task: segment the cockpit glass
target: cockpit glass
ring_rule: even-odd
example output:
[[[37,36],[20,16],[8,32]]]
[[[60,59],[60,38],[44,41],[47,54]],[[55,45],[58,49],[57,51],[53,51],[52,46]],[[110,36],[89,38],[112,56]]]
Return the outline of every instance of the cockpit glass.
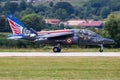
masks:
[[[94,37],[96,36],[101,37],[101,36],[94,32],[90,30],[86,29],[70,29],[73,31],[77,34],[79,33],[80,35],[84,35]]]
[[[82,34],[90,36],[96,36],[97,34],[96,33],[86,29],[80,29],[79,33],[80,31],[80,34]]]

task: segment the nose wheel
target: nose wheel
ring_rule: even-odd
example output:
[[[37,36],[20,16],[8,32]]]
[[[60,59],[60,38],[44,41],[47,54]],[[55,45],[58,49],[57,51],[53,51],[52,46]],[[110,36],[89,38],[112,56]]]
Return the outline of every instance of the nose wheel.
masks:
[[[99,52],[103,52],[103,48],[102,50],[100,47]]]
[[[61,52],[61,45],[59,43],[56,48],[55,46],[53,49],[53,52],[58,53],[56,52]]]
[[[103,52],[103,44],[100,44],[100,47],[99,52]]]

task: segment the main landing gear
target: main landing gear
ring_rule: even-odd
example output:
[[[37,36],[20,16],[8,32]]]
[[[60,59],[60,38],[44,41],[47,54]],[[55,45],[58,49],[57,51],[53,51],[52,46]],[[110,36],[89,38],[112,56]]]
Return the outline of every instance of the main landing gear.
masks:
[[[53,52],[58,53],[56,52],[61,52],[61,44],[58,44],[57,46],[53,48]]]
[[[100,44],[100,47],[99,52],[103,52],[103,44]]]

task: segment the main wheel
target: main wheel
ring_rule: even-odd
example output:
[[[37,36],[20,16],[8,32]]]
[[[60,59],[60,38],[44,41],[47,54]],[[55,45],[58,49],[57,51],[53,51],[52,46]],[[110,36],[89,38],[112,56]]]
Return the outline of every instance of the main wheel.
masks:
[[[54,47],[53,50],[53,52],[57,53],[55,52],[61,52],[61,48],[60,50],[59,47]]]

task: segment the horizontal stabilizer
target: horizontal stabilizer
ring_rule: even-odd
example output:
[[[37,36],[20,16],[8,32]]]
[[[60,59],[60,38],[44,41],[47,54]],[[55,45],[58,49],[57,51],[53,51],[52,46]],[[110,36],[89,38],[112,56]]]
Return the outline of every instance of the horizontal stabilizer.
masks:
[[[25,38],[22,36],[24,35],[15,35],[11,34],[13,35],[9,35],[7,39],[11,39],[12,41],[12,39],[17,40]]]

